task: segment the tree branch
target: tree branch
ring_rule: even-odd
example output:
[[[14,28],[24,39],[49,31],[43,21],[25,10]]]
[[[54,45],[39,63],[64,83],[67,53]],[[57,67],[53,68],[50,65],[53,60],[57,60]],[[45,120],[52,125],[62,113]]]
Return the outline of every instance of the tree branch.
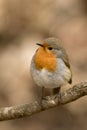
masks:
[[[9,120],[20,118],[22,118],[28,116],[34,115],[36,113],[40,112],[44,110],[49,109],[53,107],[58,106],[69,103],[80,98],[81,97],[87,95],[87,82],[81,82],[83,83],[78,83],[80,84],[75,85],[71,88],[67,90],[64,92],[62,92],[58,95],[48,96],[44,98],[46,99],[43,99],[41,105],[39,101],[36,101],[32,103],[28,104],[29,103],[25,104],[16,106],[9,107],[6,107],[0,108],[0,121]]]

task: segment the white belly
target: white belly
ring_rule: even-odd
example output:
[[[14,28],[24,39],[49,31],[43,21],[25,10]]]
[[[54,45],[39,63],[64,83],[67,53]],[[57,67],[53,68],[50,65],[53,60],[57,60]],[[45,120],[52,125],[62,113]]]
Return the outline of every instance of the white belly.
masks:
[[[55,72],[51,72],[47,71],[44,67],[42,70],[37,70],[33,62],[30,64],[32,65],[31,70],[31,74],[33,79],[38,86],[48,88],[55,88],[59,87],[69,81],[69,80],[71,76],[71,72],[61,59],[58,59],[58,67],[57,67]]]

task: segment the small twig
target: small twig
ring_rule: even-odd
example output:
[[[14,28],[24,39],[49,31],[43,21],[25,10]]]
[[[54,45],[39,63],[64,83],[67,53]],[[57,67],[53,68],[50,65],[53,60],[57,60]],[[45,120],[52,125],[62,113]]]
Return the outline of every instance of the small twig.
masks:
[[[46,98],[42,100],[42,104],[39,103],[39,101],[36,101],[32,103],[28,104],[29,103],[25,104],[16,106],[9,107],[6,107],[0,108],[0,121],[9,120],[20,118],[22,118],[28,116],[34,115],[36,113],[40,112],[44,110],[49,109],[53,107],[69,103],[75,100],[79,99],[79,98],[84,96],[87,95],[87,82],[84,82],[80,83],[76,85],[75,85],[71,88],[65,91],[66,92],[61,92],[60,95],[56,95],[44,97]]]

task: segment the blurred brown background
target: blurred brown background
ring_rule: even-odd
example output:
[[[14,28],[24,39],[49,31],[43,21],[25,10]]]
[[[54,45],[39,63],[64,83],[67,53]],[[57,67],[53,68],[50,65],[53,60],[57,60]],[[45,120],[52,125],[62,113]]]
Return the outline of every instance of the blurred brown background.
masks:
[[[64,46],[66,49],[69,56],[70,61],[73,75],[73,84],[83,81],[87,80],[87,1],[85,0],[35,0],[5,0],[0,0],[0,107],[16,105],[34,101],[38,96],[38,90],[32,81],[29,71],[30,62],[33,55],[37,47],[36,47],[35,43],[43,39],[51,36],[58,37],[64,42]],[[29,117],[17,120],[10,121],[0,122],[0,129],[3,130],[87,130],[87,97],[83,97],[77,101],[64,106],[58,108],[54,108]]]

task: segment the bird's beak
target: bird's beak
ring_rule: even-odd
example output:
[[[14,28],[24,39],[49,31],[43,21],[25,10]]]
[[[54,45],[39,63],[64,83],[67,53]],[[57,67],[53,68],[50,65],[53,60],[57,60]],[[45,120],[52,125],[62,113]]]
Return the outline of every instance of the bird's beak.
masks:
[[[44,47],[42,44],[38,43],[35,44],[42,47]]]

